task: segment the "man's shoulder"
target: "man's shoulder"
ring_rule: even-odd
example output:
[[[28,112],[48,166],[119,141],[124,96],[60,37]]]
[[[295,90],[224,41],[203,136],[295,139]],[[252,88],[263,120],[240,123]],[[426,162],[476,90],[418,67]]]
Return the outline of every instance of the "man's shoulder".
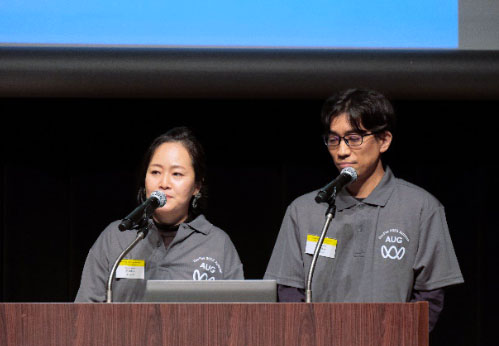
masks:
[[[319,193],[319,189],[315,190],[299,196],[292,201],[290,205],[290,207],[301,208],[314,206],[319,204],[315,202],[315,196],[316,198],[318,191]]]
[[[327,203],[318,203],[314,200],[319,190],[318,189],[302,195],[301,195],[293,200],[289,205],[287,210],[287,214],[291,216],[298,215],[302,218],[311,219],[315,218],[318,215],[323,215],[327,208]]]
[[[438,199],[432,194],[423,188],[415,184],[400,178],[394,178],[394,184],[395,190],[399,198],[405,202],[422,203],[428,207],[440,207],[442,206]]]

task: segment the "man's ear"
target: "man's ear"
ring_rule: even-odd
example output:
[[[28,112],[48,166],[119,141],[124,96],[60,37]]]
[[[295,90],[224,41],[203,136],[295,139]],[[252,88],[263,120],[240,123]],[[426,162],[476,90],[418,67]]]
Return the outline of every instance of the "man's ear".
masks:
[[[380,152],[382,153],[386,152],[389,148],[391,144],[393,137],[392,133],[390,131],[386,131],[378,135],[378,140],[380,144]]]

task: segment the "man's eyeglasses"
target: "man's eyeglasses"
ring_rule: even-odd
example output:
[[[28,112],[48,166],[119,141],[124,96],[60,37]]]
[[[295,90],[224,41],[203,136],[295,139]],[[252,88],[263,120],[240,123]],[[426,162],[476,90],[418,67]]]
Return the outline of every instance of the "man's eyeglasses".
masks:
[[[362,134],[349,134],[345,136],[340,136],[332,134],[327,134],[323,136],[324,144],[330,148],[334,148],[338,147],[342,139],[343,139],[347,146],[352,147],[359,147],[363,142],[364,137],[377,134],[374,132],[370,133]]]

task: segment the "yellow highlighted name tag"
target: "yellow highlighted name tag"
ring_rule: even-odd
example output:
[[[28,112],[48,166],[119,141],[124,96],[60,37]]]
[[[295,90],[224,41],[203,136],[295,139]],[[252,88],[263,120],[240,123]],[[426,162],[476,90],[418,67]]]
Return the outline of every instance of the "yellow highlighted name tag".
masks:
[[[336,239],[329,238],[325,237],[324,241],[320,250],[319,255],[324,257],[335,258],[335,254],[337,243]],[[314,255],[315,248],[319,240],[319,236],[308,234],[307,237],[307,241],[306,246],[305,253]]]
[[[116,274],[116,278],[131,279],[144,279],[145,265],[145,260],[123,259],[120,263],[117,269]]]

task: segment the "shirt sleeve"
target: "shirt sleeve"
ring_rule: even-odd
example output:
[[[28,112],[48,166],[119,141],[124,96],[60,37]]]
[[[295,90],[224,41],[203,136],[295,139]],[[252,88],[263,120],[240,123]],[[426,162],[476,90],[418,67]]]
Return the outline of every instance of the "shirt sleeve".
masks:
[[[440,205],[433,208],[426,216],[423,212],[423,219],[421,226],[418,250],[413,268],[415,273],[415,277],[414,290],[428,291],[464,282],[457,260],[451,240],[445,216],[444,208]]]
[[[224,279],[229,280],[244,280],[244,276],[243,267],[236,249],[230,238],[226,235],[224,246]]]
[[[105,295],[106,280],[105,279],[105,271],[102,265],[91,250],[90,250],[87,257],[82,274],[80,287],[74,302],[103,302],[106,300]]]
[[[296,219],[296,210],[292,205],[288,207],[285,215],[264,277],[266,279],[276,280],[278,284],[304,289],[305,287],[305,277],[303,256],[302,251],[302,247],[300,243],[300,231]]]
[[[434,290],[426,291],[420,291],[414,290],[412,293],[411,302],[423,301],[427,301],[429,304],[429,331],[433,330],[437,322],[444,305],[444,289],[442,288]]]
[[[305,290],[303,289],[278,284],[277,286],[278,296],[278,301],[281,302],[305,302],[306,299],[305,294]]]
[[[110,249],[108,237],[110,225],[100,235],[88,253],[84,266],[82,274],[80,286],[75,299],[75,302],[102,302],[106,301],[106,287],[109,274],[109,260],[107,255],[111,249]]]

